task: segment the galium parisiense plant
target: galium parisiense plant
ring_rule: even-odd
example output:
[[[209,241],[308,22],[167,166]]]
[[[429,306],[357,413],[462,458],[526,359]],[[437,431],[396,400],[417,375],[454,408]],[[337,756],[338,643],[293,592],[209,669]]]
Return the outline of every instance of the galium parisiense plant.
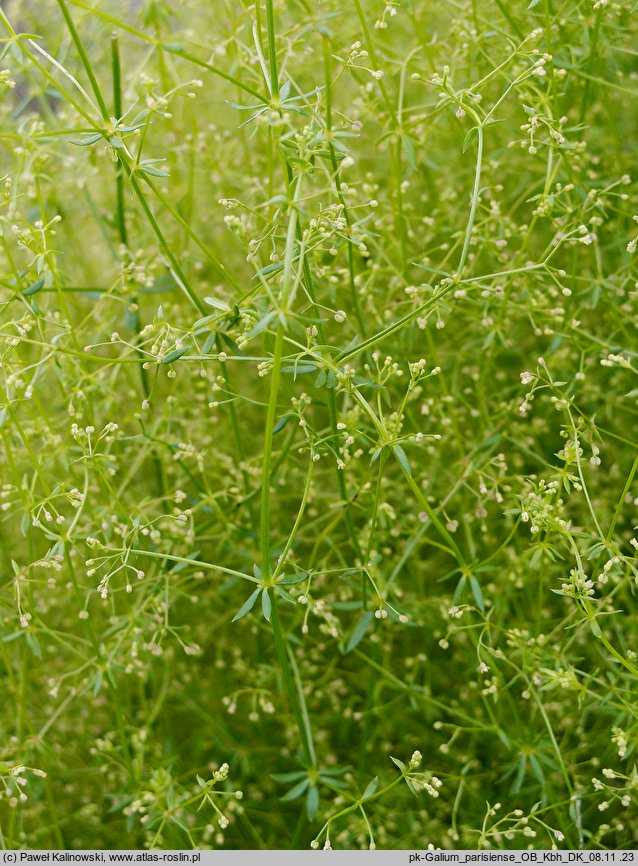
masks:
[[[0,842],[4,847],[306,848],[616,848],[638,839],[636,596],[637,413],[636,266],[636,22],[633,2],[350,0],[200,4],[154,0],[10,0],[0,12],[2,39],[0,303],[2,487]]]

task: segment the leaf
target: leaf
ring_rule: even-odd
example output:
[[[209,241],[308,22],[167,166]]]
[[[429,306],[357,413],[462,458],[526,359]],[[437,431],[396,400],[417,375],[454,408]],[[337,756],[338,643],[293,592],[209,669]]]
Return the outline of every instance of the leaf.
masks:
[[[310,780],[306,777],[286,793],[280,798],[283,801],[290,801],[296,799],[301,796],[310,784]]]
[[[358,376],[354,376],[352,380],[354,384],[359,387],[363,387],[372,388],[376,390],[380,390],[384,387],[380,383],[374,382],[364,377]]]
[[[156,168],[152,166],[141,166],[138,168],[138,172],[147,175],[157,177],[167,177],[170,175],[166,171]]]
[[[292,373],[298,375],[313,372],[317,369],[316,365],[308,363],[297,363],[289,365],[282,366],[281,371],[283,373]]]
[[[361,641],[365,636],[369,629],[370,625],[373,621],[374,615],[372,611],[366,611],[361,617],[352,632],[347,642],[345,649],[345,653],[352,651]]]
[[[174,562],[168,566],[167,571],[174,575],[179,573],[189,567],[189,563],[183,561]],[[201,551],[197,549],[188,554],[187,559],[193,560],[197,560],[197,559]]]
[[[272,311],[265,316],[248,332],[247,337],[251,337],[255,336],[266,329],[272,320],[275,316],[275,312]]]
[[[94,134],[89,134],[86,138],[78,140],[69,140],[69,142],[75,145],[80,146],[88,146],[97,142],[103,137],[101,133]]]
[[[146,108],[137,114],[136,114],[132,121],[132,127],[135,128],[139,126],[150,114],[150,110]]]
[[[541,785],[544,785],[545,778],[543,770],[537,758],[532,754],[529,759],[532,772],[534,776]]]
[[[326,383],[327,379],[327,370],[321,370],[317,376],[315,380],[315,387],[320,388],[324,387]]]
[[[318,789],[315,785],[311,785],[308,789],[306,797],[306,813],[309,820],[313,822],[317,816],[319,805],[319,794]]]
[[[217,318],[213,315],[209,315],[199,319],[193,324],[192,328],[194,332],[200,332],[201,334],[202,328],[205,332],[206,327]]]
[[[540,3],[540,0],[531,0],[531,1],[527,7],[528,11],[532,9]]]
[[[400,760],[392,756],[390,756],[390,758],[393,762],[401,771],[401,772],[405,772],[407,768],[405,764]]]
[[[338,779],[330,777],[326,778],[324,773],[319,773],[319,777],[323,784],[335,791],[342,791],[348,789],[348,785],[344,782]]]
[[[45,283],[45,278],[40,278],[29,287],[22,292],[23,296],[28,296],[33,295],[39,292],[43,287]]]
[[[385,446],[381,446],[375,450],[371,458],[370,462],[370,466],[372,466],[376,461],[379,457],[383,450]]]
[[[378,776],[375,776],[369,783],[366,788],[361,798],[362,801],[368,799],[374,795],[378,789],[380,782]]]
[[[413,143],[409,136],[402,136],[401,141],[404,155],[410,166],[415,170],[417,169],[416,155]]]
[[[267,590],[264,590],[262,594],[262,610],[264,618],[270,623],[272,608],[272,602],[269,594]]]
[[[463,591],[464,591],[467,579],[466,575],[462,575],[458,582],[454,593],[453,600],[454,603],[457,603],[462,596]]]
[[[227,303],[219,299],[212,297],[208,296],[203,298],[204,302],[210,306],[221,311],[227,312],[229,311],[229,307]]]
[[[349,771],[351,769],[350,765],[345,765],[347,766],[336,767],[321,770],[318,774],[322,777],[330,777],[342,775]]]
[[[473,143],[479,129],[475,126],[470,128],[466,134],[463,142],[462,151],[464,153],[470,148]]]
[[[188,351],[188,347],[183,347],[178,349],[174,349],[165,356],[162,362],[165,365],[171,364],[177,360],[181,357]]]
[[[255,589],[237,612],[231,621],[234,622],[245,616],[245,615],[251,611],[259,595],[262,591],[261,587]]]
[[[594,618],[589,621],[591,630],[594,636],[599,640],[602,636],[602,632],[600,627]]]
[[[254,278],[257,278],[259,276],[264,277],[277,272],[283,270],[284,265],[280,262],[275,262],[265,266],[261,269],[255,273]]]
[[[273,428],[273,435],[281,431],[286,425],[290,419],[291,415],[285,415],[277,421]]]
[[[211,331],[208,336],[202,348],[202,354],[209,354],[214,346],[216,338],[216,333],[213,331]]]
[[[276,195],[266,201],[260,206],[263,207],[274,204],[287,204],[288,200],[285,196],[281,195]]]
[[[405,474],[411,477],[412,475],[410,464],[406,454],[402,446],[396,444],[391,447],[399,464],[405,473]]]
[[[479,609],[484,613],[484,598],[482,593],[481,588],[476,578],[472,574],[469,578],[473,596]]]
[[[293,772],[279,774],[271,774],[271,778],[275,781],[279,782],[286,783],[294,782],[306,777],[306,771],[297,771]]]
[[[308,578],[308,572],[298,572],[287,576],[285,576],[279,580],[279,585],[294,585],[300,583]]]

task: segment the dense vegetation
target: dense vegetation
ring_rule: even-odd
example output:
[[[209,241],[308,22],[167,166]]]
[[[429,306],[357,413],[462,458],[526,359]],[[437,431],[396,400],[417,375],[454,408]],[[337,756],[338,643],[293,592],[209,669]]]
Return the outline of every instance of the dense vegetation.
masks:
[[[1,11],[1,367],[0,826],[3,847],[458,848],[608,848],[637,846],[638,647],[636,506],[638,499],[637,239],[638,71],[633,3],[583,0],[276,0],[188,0],[9,0]]]

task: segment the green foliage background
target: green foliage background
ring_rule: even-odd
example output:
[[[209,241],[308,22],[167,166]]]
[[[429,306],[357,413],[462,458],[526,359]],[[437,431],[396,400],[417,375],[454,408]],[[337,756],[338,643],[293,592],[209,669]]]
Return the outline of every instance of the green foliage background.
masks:
[[[0,626],[0,844],[36,848],[200,847],[601,848],[636,847],[637,630],[636,238],[637,30],[632,2],[535,0],[531,3],[345,0],[130,4],[113,0],[12,0],[1,9],[0,432],[2,443]]]

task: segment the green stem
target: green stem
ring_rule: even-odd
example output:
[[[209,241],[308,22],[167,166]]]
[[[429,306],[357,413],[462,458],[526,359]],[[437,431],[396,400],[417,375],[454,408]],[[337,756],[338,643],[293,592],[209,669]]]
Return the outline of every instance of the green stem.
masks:
[[[276,653],[290,704],[301,737],[304,761],[311,768],[315,767],[316,761],[312,739],[310,732],[310,725],[299,676],[297,671],[298,686],[297,690],[286,646],[286,640],[280,620],[276,592],[270,587],[265,590],[269,595],[271,603],[271,621]]]
[[[117,35],[113,34],[111,41],[111,51],[113,86],[113,101],[115,118],[119,119],[122,115],[121,67],[120,63],[119,46]],[[121,244],[128,248],[128,239],[125,218],[124,195],[124,182],[122,166],[119,161],[116,165],[116,217],[119,239]]]
[[[477,156],[474,183],[471,200],[470,211],[460,260],[457,272],[457,279],[461,278],[469,252],[479,196],[483,153],[483,127],[481,123],[478,123],[477,130]]]
[[[277,400],[282,362],[284,338],[283,324],[279,322],[277,327],[273,367],[271,373],[271,380],[270,395],[267,412],[262,471],[260,525],[262,560],[262,573],[267,581],[270,577],[271,572],[270,553],[270,511],[271,501],[270,492],[272,457],[273,431],[277,406]]]
[[[638,471],[638,454],[634,461],[621,496],[615,511],[605,539],[608,545],[611,542],[616,524],[628,493],[630,489],[637,471]]]
[[[434,510],[428,502],[423,492],[418,485],[413,477],[409,475],[405,468],[401,465],[401,469],[405,477],[407,482],[419,503],[426,513],[429,519],[435,527],[441,536],[448,544],[451,552],[456,559],[462,570],[467,570],[467,564],[463,555],[454,539],[446,528],[438,518]]]
[[[97,102],[103,120],[108,124],[110,120],[108,109],[90,62],[78,34],[67,6],[65,0],[57,0],[59,6],[79,55]]]
[[[275,30],[273,4],[273,0],[266,0],[266,20],[268,43],[270,72],[271,92],[273,98],[279,97],[279,79],[277,62]]]
[[[118,158],[128,177],[132,188],[159,242],[160,246],[170,263],[184,290],[200,313],[204,316],[208,315],[209,309],[192,288],[178,261],[167,242],[134,174],[133,170],[123,157],[118,152]]]

